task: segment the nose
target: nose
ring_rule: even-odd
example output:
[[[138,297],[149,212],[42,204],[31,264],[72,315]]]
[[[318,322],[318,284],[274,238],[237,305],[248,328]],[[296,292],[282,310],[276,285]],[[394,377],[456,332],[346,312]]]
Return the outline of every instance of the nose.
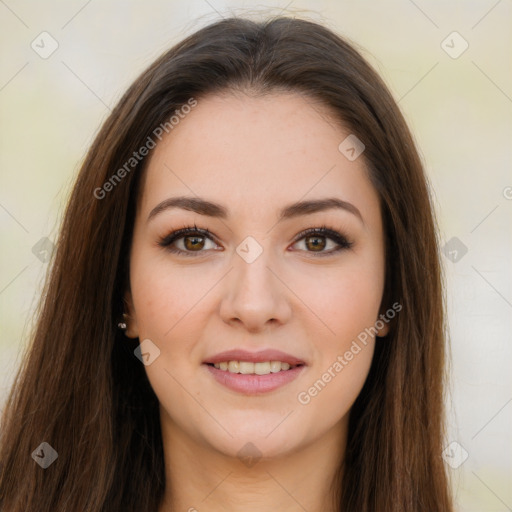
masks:
[[[234,268],[226,277],[225,286],[220,308],[220,314],[224,322],[234,326],[238,325],[247,331],[253,333],[263,331],[272,326],[276,327],[284,324],[290,319],[292,311],[289,290],[278,277],[278,273],[273,267],[273,263],[268,255],[271,251],[265,249],[256,260],[248,263],[237,254],[233,254],[233,264]]]

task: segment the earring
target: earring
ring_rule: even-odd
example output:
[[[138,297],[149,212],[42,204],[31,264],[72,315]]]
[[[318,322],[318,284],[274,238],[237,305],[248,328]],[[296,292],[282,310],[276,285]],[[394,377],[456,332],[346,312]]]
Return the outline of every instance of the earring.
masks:
[[[118,328],[124,331],[127,329],[127,324],[125,320],[128,315],[124,313],[123,314],[123,321],[122,321],[117,324]]]

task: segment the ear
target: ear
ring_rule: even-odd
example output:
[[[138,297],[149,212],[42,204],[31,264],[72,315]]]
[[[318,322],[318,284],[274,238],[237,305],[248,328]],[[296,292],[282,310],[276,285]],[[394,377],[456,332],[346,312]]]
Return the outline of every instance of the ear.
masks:
[[[126,291],[123,300],[125,305],[125,309],[124,320],[128,328],[125,331],[125,335],[130,338],[138,338],[139,333],[135,311],[134,309],[132,296],[130,291]]]

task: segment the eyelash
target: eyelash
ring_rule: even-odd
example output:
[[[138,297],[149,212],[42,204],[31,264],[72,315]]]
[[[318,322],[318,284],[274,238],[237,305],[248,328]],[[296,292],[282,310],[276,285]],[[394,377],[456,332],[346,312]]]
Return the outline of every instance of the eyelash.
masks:
[[[295,244],[307,236],[313,236],[324,237],[333,241],[338,244],[337,248],[326,251],[317,252],[313,251],[305,251],[314,255],[314,257],[321,257],[337,253],[340,251],[349,249],[353,246],[353,242],[349,241],[345,236],[334,229],[330,228],[323,224],[321,227],[313,228],[309,228],[300,232],[296,237],[293,244]],[[161,239],[157,244],[172,253],[195,257],[197,253],[206,252],[204,251],[184,251],[171,246],[172,243],[184,237],[197,235],[205,237],[215,242],[215,237],[208,229],[198,228],[194,223],[194,226],[186,226],[170,233]]]

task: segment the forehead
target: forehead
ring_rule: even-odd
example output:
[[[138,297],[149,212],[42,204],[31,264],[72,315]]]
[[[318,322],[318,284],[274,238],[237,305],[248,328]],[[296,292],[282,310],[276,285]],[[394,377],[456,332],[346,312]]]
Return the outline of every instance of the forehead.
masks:
[[[197,104],[157,145],[150,156],[143,183],[140,207],[142,213],[148,213],[155,204],[173,195],[196,195],[213,199],[236,211],[237,215],[248,215],[255,212],[267,213],[281,208],[283,203],[329,196],[337,196],[354,202],[362,209],[375,210],[378,198],[369,180],[363,157],[350,162],[338,148],[340,144],[350,133],[327,107],[312,99],[296,93],[276,93],[257,97],[238,94],[211,95],[198,100]]]

